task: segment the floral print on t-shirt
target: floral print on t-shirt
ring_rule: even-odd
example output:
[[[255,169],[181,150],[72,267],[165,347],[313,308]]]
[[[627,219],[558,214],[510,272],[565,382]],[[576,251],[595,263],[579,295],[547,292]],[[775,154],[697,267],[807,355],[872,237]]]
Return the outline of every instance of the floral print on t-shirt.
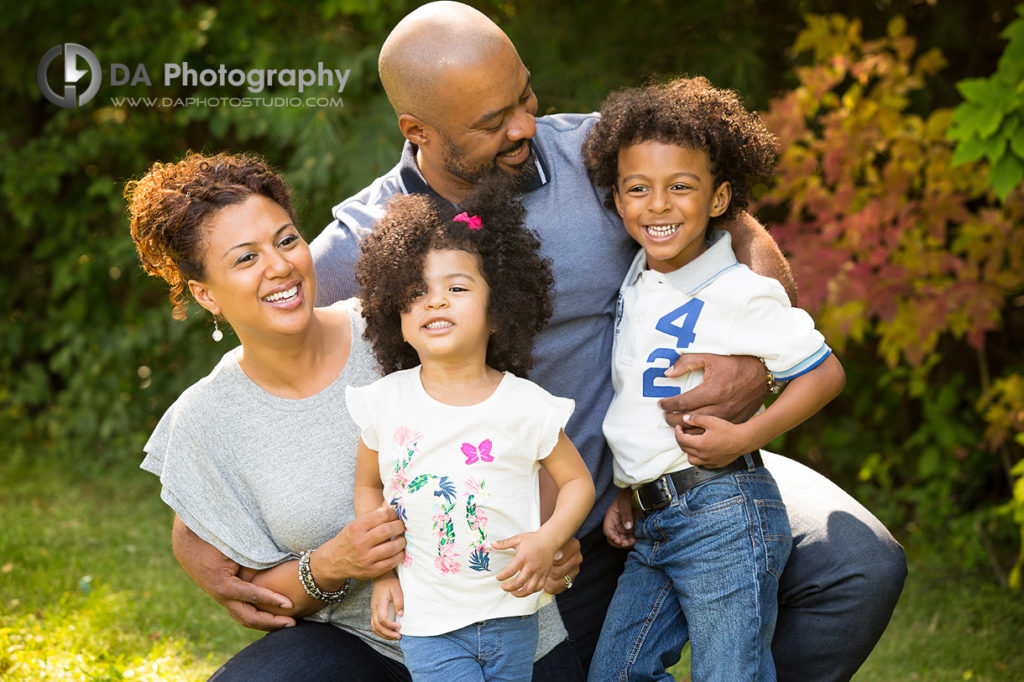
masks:
[[[410,480],[407,470],[414,456],[420,452],[419,443],[423,434],[404,425],[396,429],[393,438],[395,444],[392,471],[388,481],[384,496],[403,522],[408,522],[408,512],[405,502],[407,496],[430,489],[436,499],[432,506],[432,528],[438,542],[433,564],[441,575],[456,574],[462,571],[461,555],[456,550],[456,532],[452,514],[458,503],[459,491],[450,477],[431,474],[420,474]],[[485,478],[470,477],[462,483],[465,514],[465,532],[470,533],[468,568],[474,571],[490,572],[490,548],[487,542],[487,522],[486,509],[482,504],[488,497]],[[478,444],[462,443],[461,450],[466,465],[492,462],[494,458],[492,439],[485,439]],[[407,551],[403,560],[404,567],[412,564],[411,554]],[[406,535],[407,543],[412,540]]]

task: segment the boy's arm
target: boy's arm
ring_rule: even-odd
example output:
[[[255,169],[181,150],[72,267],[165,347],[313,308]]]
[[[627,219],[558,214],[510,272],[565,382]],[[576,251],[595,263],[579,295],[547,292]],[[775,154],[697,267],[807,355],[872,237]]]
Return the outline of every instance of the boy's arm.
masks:
[[[684,420],[687,424],[704,429],[702,434],[684,434],[677,428],[676,437],[682,448],[692,458],[723,458],[725,462],[763,446],[778,436],[795,427],[813,415],[840,393],[845,383],[845,373],[838,359],[831,352],[818,366],[806,373],[789,381],[784,391],[765,411],[740,424],[733,424],[717,418],[703,415],[685,415]]]
[[[595,497],[594,486],[589,471],[575,447],[562,430],[554,449],[541,463],[558,487],[558,494],[552,514],[535,533],[523,533],[491,544],[496,549],[516,549],[516,557],[497,577],[505,591],[522,596],[536,592],[543,588],[550,571],[553,555],[569,540],[585,519],[593,504]]]

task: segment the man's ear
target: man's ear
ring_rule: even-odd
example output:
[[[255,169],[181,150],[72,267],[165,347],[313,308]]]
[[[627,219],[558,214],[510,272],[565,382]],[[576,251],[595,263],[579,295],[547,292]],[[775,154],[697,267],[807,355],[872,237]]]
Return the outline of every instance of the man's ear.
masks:
[[[415,145],[420,146],[427,144],[431,141],[434,131],[431,126],[412,114],[401,114],[398,118],[398,123],[400,130],[405,138]]]
[[[731,198],[731,187],[730,183],[726,181],[721,183],[715,191],[712,201],[710,216],[715,217],[721,216],[728,208]]]
[[[220,309],[208,287],[198,280],[191,279],[187,282],[189,290],[196,301],[201,306],[215,316],[220,314]]]

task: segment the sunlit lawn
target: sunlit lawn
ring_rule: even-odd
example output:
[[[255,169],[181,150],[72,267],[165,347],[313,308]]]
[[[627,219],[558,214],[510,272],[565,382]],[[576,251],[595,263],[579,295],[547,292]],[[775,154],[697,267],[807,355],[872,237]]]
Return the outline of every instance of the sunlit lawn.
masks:
[[[85,464],[76,473],[58,463],[27,453],[1,452],[0,457],[0,680],[203,680],[230,655],[258,635],[236,625],[220,607],[194,587],[174,561],[169,545],[170,513],[159,499],[157,481],[128,461],[101,472]],[[1024,679],[1024,596],[1007,594],[985,573],[962,575],[950,562],[915,554],[911,547],[911,573],[902,599],[887,633],[855,680],[938,680],[1007,681]],[[687,679],[685,663],[673,670],[679,679]]]
[[[170,512],[158,497],[159,487],[154,477],[127,463],[98,474],[67,473],[58,465],[37,460],[11,465],[9,453],[3,453],[0,469],[0,680],[191,680],[207,678],[231,652],[244,646],[255,635],[239,626],[190,582],[173,558],[169,544]]]

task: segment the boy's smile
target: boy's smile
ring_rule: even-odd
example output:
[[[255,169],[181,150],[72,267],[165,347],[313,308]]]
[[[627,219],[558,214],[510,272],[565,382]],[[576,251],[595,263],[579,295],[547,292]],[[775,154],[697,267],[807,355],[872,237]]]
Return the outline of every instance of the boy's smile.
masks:
[[[724,213],[732,196],[728,182],[715,186],[707,151],[650,140],[620,149],[618,159],[618,180],[614,190],[615,203],[627,231],[646,251],[648,268],[664,272],[678,269],[702,253],[709,220]]]

